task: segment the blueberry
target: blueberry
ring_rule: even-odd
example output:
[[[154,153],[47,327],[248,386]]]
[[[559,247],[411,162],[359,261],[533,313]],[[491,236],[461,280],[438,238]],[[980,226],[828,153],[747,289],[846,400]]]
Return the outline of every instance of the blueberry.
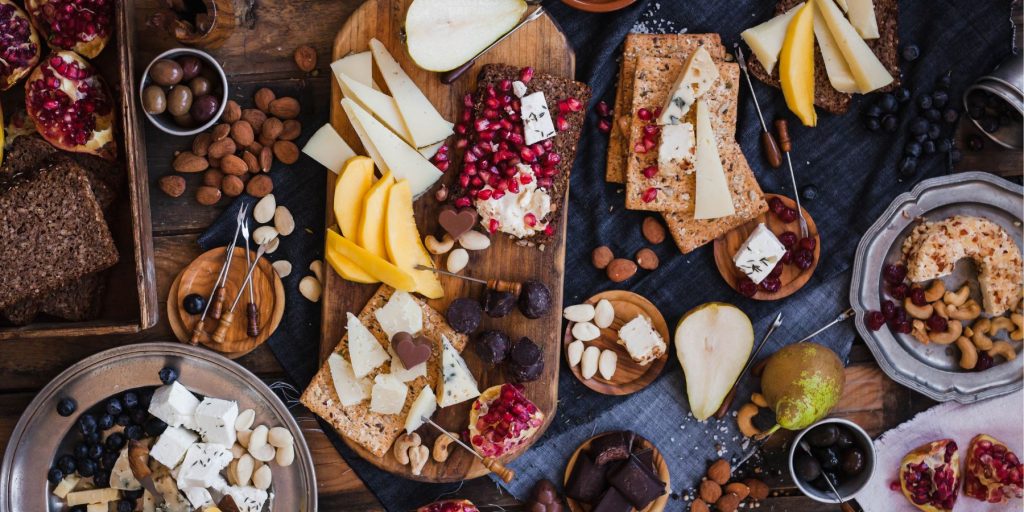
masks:
[[[928,109],[932,107],[932,97],[929,95],[922,95],[918,97],[917,102],[918,106],[922,109]]]
[[[959,119],[959,111],[953,108],[947,108],[942,115],[943,120],[947,123],[952,124],[956,123]]]
[[[125,407],[129,410],[136,410],[139,406],[139,395],[133,391],[129,391],[123,394],[122,400]]]
[[[174,382],[178,379],[178,375],[177,371],[173,368],[169,367],[162,368],[159,373],[159,378],[163,384],[168,385]]]
[[[148,410],[152,397],[153,393],[153,389],[144,389],[138,393],[139,399],[139,408],[141,409]]]
[[[924,117],[930,121],[934,122],[940,120],[942,116],[941,112],[936,108],[932,108],[925,111]]]
[[[130,413],[131,420],[133,424],[138,425],[142,425],[147,420],[148,416],[148,412],[140,409],[136,409]]]
[[[926,134],[929,128],[929,124],[927,120],[921,117],[915,117],[911,122],[909,129],[912,134],[917,135]]]
[[[109,399],[106,404],[106,412],[112,416],[116,416],[120,414],[124,411],[123,405],[120,399],[115,397]]]
[[[83,436],[84,441],[89,444],[98,444],[101,440],[101,434],[98,430],[89,434]]]
[[[942,131],[940,125],[936,123],[932,123],[929,127],[928,134],[928,138],[933,141],[938,140],[941,136]]]
[[[87,459],[78,459],[76,461],[78,474],[84,477],[89,477],[94,475],[96,470],[96,463],[91,460]]]
[[[948,102],[949,98],[948,93],[944,90],[938,90],[932,93],[932,101],[933,105],[937,108],[941,108],[945,107]]]
[[[88,458],[89,446],[86,442],[81,442],[76,444],[72,451],[73,455],[77,458]]]
[[[96,432],[97,424],[95,416],[89,414],[85,414],[79,418],[78,424],[80,432],[85,435],[87,435]]]
[[[866,122],[866,128],[870,131],[879,131],[881,128],[881,123],[878,118],[868,118]]]
[[[912,94],[910,90],[904,87],[900,87],[893,93],[899,103],[904,103],[910,100],[912,96]]]
[[[917,142],[922,143],[929,139],[927,133],[921,133],[923,134],[913,135],[912,139]]]
[[[934,154],[936,150],[935,143],[930,140],[923,143],[922,147],[924,154]]]
[[[952,148],[949,152],[949,156],[951,163],[955,163],[959,162],[962,158],[962,154],[958,148]]]
[[[904,154],[908,156],[916,157],[920,156],[922,149],[921,144],[916,142],[910,142],[905,146],[904,150]]]
[[[103,445],[99,444],[89,445],[88,458],[95,461],[99,459],[103,456],[104,452]]]
[[[77,408],[77,404],[75,400],[70,398],[62,398],[57,405],[57,411],[59,415],[63,417],[67,417],[73,414]]]
[[[143,493],[144,493],[143,489],[137,489],[139,490],[123,491],[122,490],[122,494],[125,499],[132,500],[137,500],[143,497]]]
[[[183,300],[183,307],[188,314],[195,315],[201,314],[206,305],[206,300],[201,295],[192,293],[186,296]]]
[[[109,470],[113,468],[116,463],[119,457],[120,453],[115,451],[107,451],[102,457],[100,462],[100,466],[104,468]]]
[[[126,442],[125,435],[121,433],[116,432],[109,435],[106,440],[105,443],[107,450],[114,451],[118,451],[125,446]]]
[[[131,419],[130,415],[126,413],[122,413],[115,418],[115,422],[117,425],[124,426],[131,424]]]
[[[905,157],[900,161],[898,170],[901,176],[906,177],[911,177],[916,174],[917,160],[916,158],[907,156],[909,157]]]
[[[942,89],[950,89],[952,81],[951,75],[948,71],[947,73],[937,79],[936,83],[936,87]]]
[[[941,152],[946,152],[952,149],[952,141],[948,139],[943,139],[936,144],[936,149]]]
[[[999,130],[1000,125],[998,117],[992,116],[987,116],[982,118],[980,122],[982,129],[989,133],[993,133]]]
[[[913,44],[908,44],[903,47],[901,54],[902,58],[907,62],[911,62],[919,58],[920,54],[920,50],[918,46]]]
[[[53,467],[48,471],[47,478],[50,483],[55,485],[59,483],[64,477],[63,473],[58,467]]]
[[[985,145],[984,141],[981,136],[974,134],[968,138],[968,149],[975,151],[979,151],[983,149]]]
[[[144,437],[144,431],[141,426],[136,424],[137,425],[130,425],[125,428],[124,433],[127,438],[131,440],[138,440]]]
[[[97,487],[104,488],[108,487],[110,483],[110,472],[104,471],[97,469],[94,474],[93,479],[94,483]]]
[[[78,506],[71,507],[68,512],[87,512],[87,506],[85,505],[76,505]]]
[[[98,426],[100,430],[106,430],[112,428],[114,424],[114,417],[109,414],[104,414],[99,417],[98,422]]]
[[[818,191],[815,185],[808,185],[803,186],[800,192],[801,198],[807,201],[812,201],[818,197]]]
[[[146,433],[150,436],[157,436],[161,434],[165,431],[168,426],[165,422],[157,418],[152,418],[145,423],[145,429]]]
[[[870,118],[876,118],[882,116],[882,109],[878,104],[874,104],[869,106],[865,111],[865,115]]]
[[[58,460],[57,467],[66,475],[71,474],[75,472],[77,468],[76,460],[73,456],[69,455],[64,455]]]
[[[898,103],[895,96],[889,93],[885,93],[887,94],[882,95],[877,105],[884,111],[890,113],[895,113],[898,107]]]
[[[898,127],[898,119],[893,115],[886,115],[882,120],[882,126],[886,132],[895,132]]]
[[[134,500],[123,499],[118,502],[116,510],[118,512],[131,512],[135,509],[135,504]]]

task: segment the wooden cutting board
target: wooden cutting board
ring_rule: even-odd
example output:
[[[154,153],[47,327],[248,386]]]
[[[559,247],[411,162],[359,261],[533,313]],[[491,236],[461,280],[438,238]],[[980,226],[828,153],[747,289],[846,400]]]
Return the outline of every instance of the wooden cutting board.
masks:
[[[574,77],[575,57],[564,36],[547,14],[523,27],[486,54],[464,75],[452,85],[443,85],[436,74],[419,69],[409,57],[400,36],[406,9],[412,0],[391,1],[369,0],[353,13],[337,35],[333,48],[333,59],[369,49],[369,40],[375,37],[382,42],[446,119],[456,121],[461,111],[463,95],[474,90],[480,66],[486,63],[505,63],[516,66],[531,66],[538,72],[569,78]],[[463,274],[485,279],[540,280],[550,288],[554,299],[551,312],[541,319],[529,320],[516,311],[501,319],[484,318],[481,329],[503,329],[514,340],[527,336],[543,348],[545,370],[538,380],[526,385],[525,395],[546,415],[545,422],[531,443],[537,439],[554,418],[557,402],[565,233],[567,201],[566,196],[555,240],[542,249],[518,246],[503,235],[492,237],[492,246],[485,251],[471,252],[470,262]],[[345,333],[345,312],[358,313],[379,285],[361,285],[342,280],[333,270],[327,270],[324,284],[320,359],[325,360]],[[381,460],[353,443],[348,443],[356,452],[379,468],[410,479],[432,482],[452,482],[484,475],[488,472],[471,453],[453,446],[445,463],[429,462],[419,476],[412,475],[408,466],[398,465],[391,453]],[[342,95],[338,84],[332,80],[331,122],[344,139],[360,154],[365,153],[340,104]],[[441,233],[437,220],[439,206],[433,195],[434,188],[415,203],[416,222],[422,236]],[[442,277],[446,297],[429,302],[436,310],[444,312],[451,301],[460,297],[482,297],[483,287],[454,278]],[[501,369],[485,365],[476,356],[470,343],[463,355],[482,390],[506,381]],[[456,434],[466,429],[471,401],[438,411],[433,419]],[[335,174],[327,173],[327,227],[336,224],[332,209]],[[427,446],[432,446],[437,434],[426,425],[418,431]],[[451,186],[459,167],[453,164],[441,181]],[[375,81],[382,86],[386,83],[375,68]],[[443,264],[443,258],[434,258],[437,265]]]

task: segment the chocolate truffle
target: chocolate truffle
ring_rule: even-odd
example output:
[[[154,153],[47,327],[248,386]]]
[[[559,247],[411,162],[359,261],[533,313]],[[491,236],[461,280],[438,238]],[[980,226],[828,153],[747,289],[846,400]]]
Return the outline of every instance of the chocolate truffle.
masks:
[[[544,362],[540,360],[533,364],[526,366],[519,365],[510,361],[507,365],[506,370],[510,378],[514,381],[520,383],[532,382],[538,379],[543,372],[544,366]]]
[[[484,310],[489,317],[496,318],[500,318],[509,314],[516,305],[516,296],[510,292],[497,290],[489,288],[485,291],[484,304]]]
[[[449,306],[446,312],[446,319],[449,325],[457,332],[465,334],[473,333],[479,326],[481,321],[482,311],[480,304],[477,300],[469,298],[457,298]]]
[[[511,379],[517,382],[530,382],[539,378],[544,368],[541,349],[531,340],[527,337],[523,337],[515,343],[512,347],[509,360],[506,365],[506,369]]]
[[[531,512],[563,512],[563,507],[554,484],[550,481],[546,479],[542,479],[535,484],[530,502],[529,503]]]
[[[510,338],[504,332],[496,330],[489,330],[483,332],[476,336],[474,346],[477,354],[482,361],[487,364],[494,365],[500,364],[506,360],[511,346]]]
[[[665,483],[660,480],[635,457],[631,457],[607,479],[637,510],[642,510],[657,498],[665,493]]]
[[[541,317],[549,312],[552,306],[552,298],[550,290],[541,282],[533,280],[529,280],[522,283],[521,291],[518,301],[518,306],[525,317],[532,319],[536,319]]]
[[[566,496],[585,503],[595,503],[608,486],[604,468],[596,465],[588,454],[582,452],[577,459],[565,488]]]

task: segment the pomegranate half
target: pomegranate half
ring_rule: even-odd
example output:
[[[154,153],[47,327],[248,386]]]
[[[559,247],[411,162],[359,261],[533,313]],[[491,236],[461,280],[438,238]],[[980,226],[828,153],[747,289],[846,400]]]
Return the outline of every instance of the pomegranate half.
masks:
[[[114,14],[115,0],[26,0],[26,7],[35,25],[43,34],[49,46],[55,50],[70,50],[90,59],[96,57],[105,47],[112,33]]]
[[[958,494],[960,482],[960,464],[957,444],[952,439],[944,439],[922,445],[908,453],[901,462],[899,473],[901,490],[908,500],[917,508],[926,512],[944,512],[953,510]]]
[[[479,510],[470,500],[459,499],[453,500],[444,500],[431,503],[418,508],[416,512],[479,512]]]
[[[473,404],[470,412],[469,425],[470,441],[475,450],[483,456],[498,457],[512,453],[522,448],[543,424],[544,414],[524,395],[522,385],[503,384],[486,389]]]
[[[39,61],[41,50],[38,34],[24,11],[9,0],[0,0],[0,90],[7,90],[28,73]]]
[[[968,496],[983,501],[1000,504],[1023,496],[1024,480],[1024,469],[1019,459],[1005,444],[986,434],[978,434],[970,443],[966,456],[966,471],[964,477],[964,493]]]
[[[26,83],[26,110],[41,135],[54,146],[67,151],[93,154],[109,160],[116,159],[116,143],[113,139],[113,101],[104,81],[87,61],[71,51],[54,52],[34,70]]]

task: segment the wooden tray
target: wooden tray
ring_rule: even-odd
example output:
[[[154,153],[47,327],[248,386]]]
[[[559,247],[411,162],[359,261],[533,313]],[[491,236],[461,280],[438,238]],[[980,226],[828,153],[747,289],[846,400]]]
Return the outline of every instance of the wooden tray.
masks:
[[[799,238],[800,230],[798,221],[787,224],[778,219],[779,218],[769,211],[742,225],[714,241],[714,254],[716,266],[725,281],[738,292],[738,283],[747,276],[733,263],[733,258],[741,246],[760,223],[764,223],[777,236],[787,231],[795,232]],[[804,271],[793,265],[785,265],[781,278],[782,286],[778,292],[770,294],[760,290],[752,298],[756,300],[769,301],[777,300],[790,296],[804,286],[812,276],[820,259],[821,241],[815,222],[805,207],[802,213],[807,223],[809,233],[816,241],[812,266]],[[765,194],[765,199],[769,200],[774,197],[779,198],[787,207],[795,209],[796,205],[794,200],[778,194]]]
[[[586,346],[596,346],[603,351],[607,349],[615,351],[618,357],[616,371],[611,380],[604,379],[598,372],[590,379],[583,379],[580,364],[570,369],[579,381],[592,390],[603,394],[620,396],[631,394],[644,388],[656,379],[662,371],[668,358],[672,345],[667,324],[659,310],[647,299],[633,292],[622,290],[609,290],[593,296],[585,303],[595,305],[602,299],[606,299],[612,304],[615,311],[615,319],[610,327],[601,329],[601,336],[593,341],[585,342]],[[619,328],[640,314],[650,317],[653,326],[659,333],[668,346],[663,356],[643,366],[632,360],[624,346],[617,343]],[[563,340],[563,350],[567,349],[573,338],[571,332],[574,322],[568,322]]]
[[[656,446],[640,435],[635,433],[634,445],[639,445],[639,450],[653,449],[653,459],[657,475],[662,481],[666,482],[666,492],[640,512],[660,512],[664,510],[671,494],[671,485],[669,469],[665,460]],[[567,463],[563,480],[563,486],[567,485],[572,470],[580,454],[584,451],[589,449],[595,440],[610,434],[618,433],[618,430],[599,434],[583,442],[575,451]],[[567,503],[571,512],[588,512],[592,506],[580,503],[570,498],[565,497]]]
[[[574,78],[575,57],[564,36],[550,18],[545,15],[523,27],[486,54],[461,78],[452,85],[443,85],[436,74],[419,69],[408,56],[400,37],[405,11],[411,0],[394,1],[368,0],[352,14],[338,33],[333,48],[333,59],[369,49],[369,39],[375,37],[383,43],[446,119],[457,119],[464,95],[474,90],[481,64],[502,62],[518,66],[532,66],[538,72]],[[494,236],[491,249],[471,253],[468,272],[477,277],[519,280],[536,279],[545,283],[552,292],[553,304],[551,312],[541,319],[527,320],[517,311],[502,319],[485,318],[482,328],[503,329],[514,339],[527,335],[544,350],[545,370],[538,380],[526,385],[525,395],[546,415],[545,422],[530,443],[537,440],[556,415],[559,362],[559,339],[564,265],[566,213],[569,201],[567,196],[556,223],[559,233],[544,249],[517,246],[506,236]],[[322,362],[332,352],[345,331],[345,312],[358,313],[379,285],[360,285],[342,280],[332,269],[325,272],[322,300],[323,308],[320,357]],[[446,464],[428,463],[420,476],[412,476],[408,466],[399,465],[390,453],[382,460],[345,439],[352,449],[379,468],[410,479],[432,482],[453,482],[485,475],[489,472],[467,451],[454,449]],[[339,86],[332,79],[331,122],[341,135],[360,154],[363,148],[340,106],[342,96]],[[429,192],[414,205],[420,235],[439,234],[437,219],[439,206]],[[481,286],[442,276],[445,298],[430,301],[430,305],[443,313],[453,298],[482,294]],[[463,354],[481,389],[505,382],[501,369],[484,365],[470,349]],[[466,429],[471,400],[439,411],[433,419],[455,433]],[[327,205],[333,204],[334,173],[327,173]],[[425,444],[432,443],[437,433],[421,428]],[[326,227],[336,224],[332,208],[327,208]],[[450,184],[458,174],[453,167],[442,180]],[[378,84],[385,84],[375,69]]]
[[[114,33],[108,47],[92,62],[104,78],[117,104],[117,125],[118,161],[125,169],[125,185],[120,192],[110,227],[120,256],[118,263],[105,273],[106,285],[99,319],[82,322],[38,319],[35,323],[18,327],[0,325],[0,339],[91,336],[138,332],[156,324],[159,314],[151,228],[145,142],[137,105],[134,54],[136,33],[135,24],[135,2],[118,0],[115,13]],[[12,114],[23,106],[24,79],[4,94],[5,113]]]

